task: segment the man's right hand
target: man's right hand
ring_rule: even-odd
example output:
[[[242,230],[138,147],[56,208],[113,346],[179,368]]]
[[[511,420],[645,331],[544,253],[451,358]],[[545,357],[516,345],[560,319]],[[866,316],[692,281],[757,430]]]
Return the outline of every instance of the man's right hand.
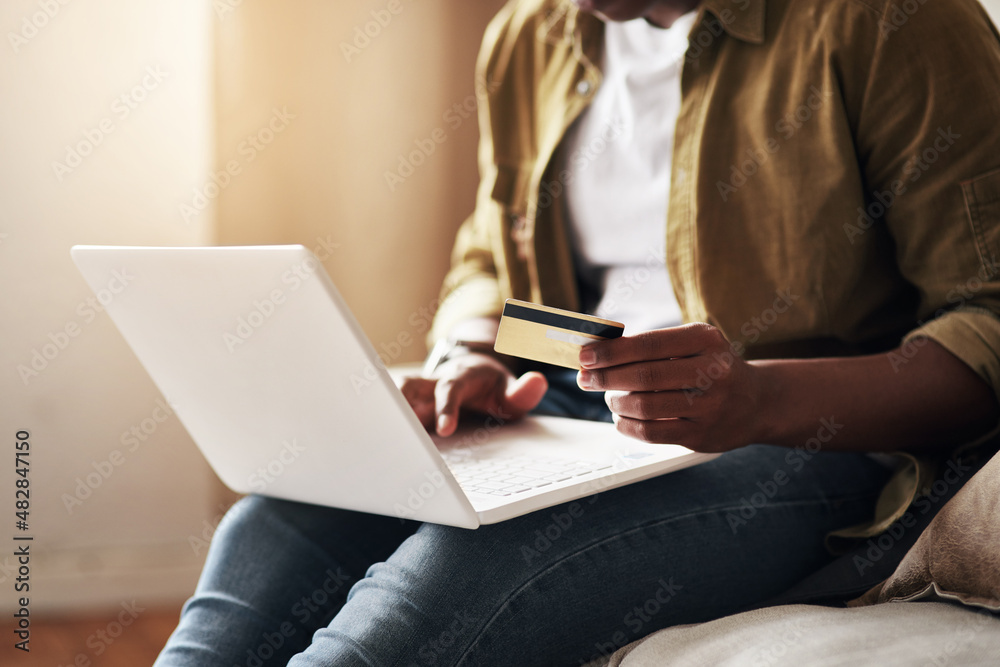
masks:
[[[498,360],[488,355],[474,352],[448,359],[436,369],[431,377],[409,377],[404,379],[401,390],[425,428],[442,436],[449,436],[456,430],[460,413],[464,411],[483,414],[491,413],[509,415],[511,419],[518,419],[535,407],[541,400],[548,387],[546,377],[538,372],[528,372],[518,378]]]

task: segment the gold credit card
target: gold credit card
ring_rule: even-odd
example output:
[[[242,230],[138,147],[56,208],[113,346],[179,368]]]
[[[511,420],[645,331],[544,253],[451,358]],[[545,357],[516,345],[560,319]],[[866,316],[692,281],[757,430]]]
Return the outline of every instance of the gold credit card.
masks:
[[[505,303],[494,348],[499,353],[579,370],[578,355],[583,346],[598,341],[622,337],[625,324],[588,315],[508,298]]]

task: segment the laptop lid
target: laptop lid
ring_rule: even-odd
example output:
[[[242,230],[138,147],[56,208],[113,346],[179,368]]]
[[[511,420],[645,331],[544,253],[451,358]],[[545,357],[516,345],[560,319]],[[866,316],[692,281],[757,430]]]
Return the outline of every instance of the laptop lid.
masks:
[[[149,247],[74,246],[70,252],[82,275],[219,477],[233,490],[392,516],[415,494],[421,499],[419,519],[474,529],[480,522],[468,499],[445,467],[434,445],[379,360],[376,353],[315,256],[302,245],[279,246],[155,248]],[[285,474],[296,468],[306,468],[310,474]]]

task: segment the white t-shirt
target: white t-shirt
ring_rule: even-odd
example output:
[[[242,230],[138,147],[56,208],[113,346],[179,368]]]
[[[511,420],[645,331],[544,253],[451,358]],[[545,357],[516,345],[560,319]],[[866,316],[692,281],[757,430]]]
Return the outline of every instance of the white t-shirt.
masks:
[[[595,315],[624,322],[629,333],[676,325],[683,321],[665,267],[666,221],[674,130],[680,106],[680,77],[689,34],[697,12],[689,12],[667,29],[652,26],[643,19],[606,25],[602,83],[591,104],[567,133],[567,169],[573,174],[566,187],[571,240],[579,276],[586,289],[600,299],[590,309]]]

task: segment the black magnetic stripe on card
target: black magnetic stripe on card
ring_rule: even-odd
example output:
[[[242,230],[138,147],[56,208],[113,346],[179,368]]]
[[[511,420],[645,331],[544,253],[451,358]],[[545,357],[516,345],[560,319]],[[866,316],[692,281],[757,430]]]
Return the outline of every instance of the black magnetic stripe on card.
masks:
[[[625,328],[575,318],[546,311],[533,309],[510,303],[504,305],[503,316],[519,319],[554,327],[602,337],[608,339],[621,337]]]

